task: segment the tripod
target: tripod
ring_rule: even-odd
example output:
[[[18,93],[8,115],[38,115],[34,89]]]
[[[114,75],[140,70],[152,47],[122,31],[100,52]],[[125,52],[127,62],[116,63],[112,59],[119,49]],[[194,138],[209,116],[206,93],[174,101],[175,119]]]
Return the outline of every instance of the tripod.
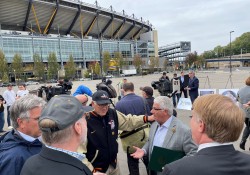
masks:
[[[234,86],[233,87],[232,75],[231,72],[227,81],[227,83],[225,87],[225,89],[226,89],[229,82],[230,82],[231,86],[231,90]]]
[[[210,83],[209,77],[207,75],[206,80],[204,85],[204,89],[205,88],[207,81],[208,83],[209,90],[211,88]]]

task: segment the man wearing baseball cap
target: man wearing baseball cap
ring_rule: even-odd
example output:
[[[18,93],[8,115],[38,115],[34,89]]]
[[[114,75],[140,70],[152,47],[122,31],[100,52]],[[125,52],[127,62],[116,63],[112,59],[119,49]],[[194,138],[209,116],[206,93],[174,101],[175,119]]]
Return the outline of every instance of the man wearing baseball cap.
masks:
[[[86,113],[90,112],[94,108],[87,106],[83,106],[75,97],[67,95],[60,95],[54,97],[49,101],[47,105],[43,110],[41,116],[39,120],[39,126],[42,132],[42,138],[45,145],[39,154],[32,157],[27,160],[22,170],[21,175],[34,175],[32,174],[41,175],[45,174],[48,175],[60,175],[64,174],[83,175],[88,175],[92,174],[90,170],[81,162],[85,158],[85,154],[77,153],[77,148],[86,141],[87,135],[87,129],[85,117]]]
[[[94,172],[99,172],[115,175],[119,175],[120,171],[117,165],[117,161],[118,145],[117,141],[118,137],[118,130],[123,130],[130,131],[140,126],[149,121],[153,121],[155,117],[151,116],[146,116],[142,115],[138,116],[132,115],[125,115],[114,109],[111,109],[109,106],[111,102],[106,91],[99,90],[93,94],[92,99],[92,106],[94,109],[94,111],[90,112],[86,118],[87,122],[88,134],[88,141],[86,146],[87,150],[86,156],[89,162],[91,162],[94,168]]]

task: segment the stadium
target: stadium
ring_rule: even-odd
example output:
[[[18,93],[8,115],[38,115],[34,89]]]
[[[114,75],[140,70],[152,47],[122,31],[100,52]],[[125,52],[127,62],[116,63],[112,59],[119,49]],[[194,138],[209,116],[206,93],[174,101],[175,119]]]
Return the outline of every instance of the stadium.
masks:
[[[111,5],[108,9],[100,7],[97,2],[94,4],[88,4],[78,0],[5,0],[0,2],[0,48],[4,53],[8,63],[11,63],[15,54],[18,53],[22,56],[23,61],[25,65],[32,65],[33,61],[33,54],[38,53],[46,66],[48,56],[52,52],[56,53],[58,62],[63,66],[68,60],[71,54],[79,70],[86,69],[91,62],[101,61],[103,51],[108,51],[113,56],[115,52],[120,52],[127,61],[130,66],[134,57],[137,53],[147,63],[150,57],[158,57],[158,44],[157,32],[148,21],[144,21],[143,18],[137,19],[134,14],[128,16],[125,11],[117,13]]]

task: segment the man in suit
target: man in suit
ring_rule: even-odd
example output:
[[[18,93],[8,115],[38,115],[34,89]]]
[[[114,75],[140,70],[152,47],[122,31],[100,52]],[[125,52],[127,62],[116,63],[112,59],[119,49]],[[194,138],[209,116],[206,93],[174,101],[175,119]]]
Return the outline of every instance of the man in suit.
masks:
[[[187,90],[185,89],[188,85],[189,80],[189,76],[188,75],[184,75],[184,73],[185,72],[181,71],[181,76],[179,77],[180,81],[180,98],[182,95],[182,91],[184,93],[184,97],[187,98],[188,98],[187,95]]]
[[[250,171],[249,161],[250,163],[250,156],[241,152],[235,150],[233,144],[239,137],[242,131],[244,123],[244,113],[230,98],[216,94],[212,94],[199,97],[194,103],[193,106],[192,117],[190,122],[193,140],[199,145],[197,153],[193,156],[184,158],[171,163],[165,166],[163,173],[165,175],[183,175],[181,174],[190,175],[198,174],[207,175],[233,175],[237,174],[244,175],[248,175]]]
[[[85,116],[87,112],[88,112],[94,109],[89,106],[83,106],[75,97],[67,95],[60,95],[54,97],[49,101],[47,105],[43,110],[41,116],[39,120],[39,126],[42,132],[42,137],[45,144],[41,151],[38,155],[33,156],[26,161],[21,172],[21,175],[34,175],[32,174],[40,175],[44,174],[49,175],[60,175],[64,174],[85,175],[90,175],[93,173],[82,162],[85,157],[85,155],[81,153],[77,153],[77,148],[83,143],[87,140],[87,126]]]
[[[189,73],[189,80],[188,87],[184,88],[187,90],[189,90],[189,94],[192,104],[194,101],[198,96],[199,80],[196,76],[195,78],[195,72],[192,70],[190,70]]]
[[[155,118],[155,122],[151,125],[148,142],[144,145],[142,149],[135,147],[136,151],[135,153],[131,154],[134,158],[138,158],[139,159],[146,155],[148,156],[150,161],[152,151],[154,146],[162,147],[173,150],[183,151],[188,156],[195,154],[197,149],[197,145],[193,142],[190,129],[185,125],[177,118],[173,116],[173,106],[172,102],[169,97],[164,96],[160,96],[155,98],[152,110],[152,112]],[[156,174],[156,172],[151,172],[151,174]],[[162,173],[158,172],[157,174],[159,175]]]

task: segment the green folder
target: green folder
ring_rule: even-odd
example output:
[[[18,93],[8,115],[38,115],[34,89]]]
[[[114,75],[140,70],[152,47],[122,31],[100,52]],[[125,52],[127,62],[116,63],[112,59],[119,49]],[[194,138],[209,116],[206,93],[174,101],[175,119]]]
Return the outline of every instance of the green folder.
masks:
[[[168,149],[156,146],[154,146],[153,149],[150,160],[149,165],[149,169],[155,171],[161,172],[163,167],[167,164],[177,160],[180,159],[185,156],[185,153],[183,151],[179,151],[173,150]]]

